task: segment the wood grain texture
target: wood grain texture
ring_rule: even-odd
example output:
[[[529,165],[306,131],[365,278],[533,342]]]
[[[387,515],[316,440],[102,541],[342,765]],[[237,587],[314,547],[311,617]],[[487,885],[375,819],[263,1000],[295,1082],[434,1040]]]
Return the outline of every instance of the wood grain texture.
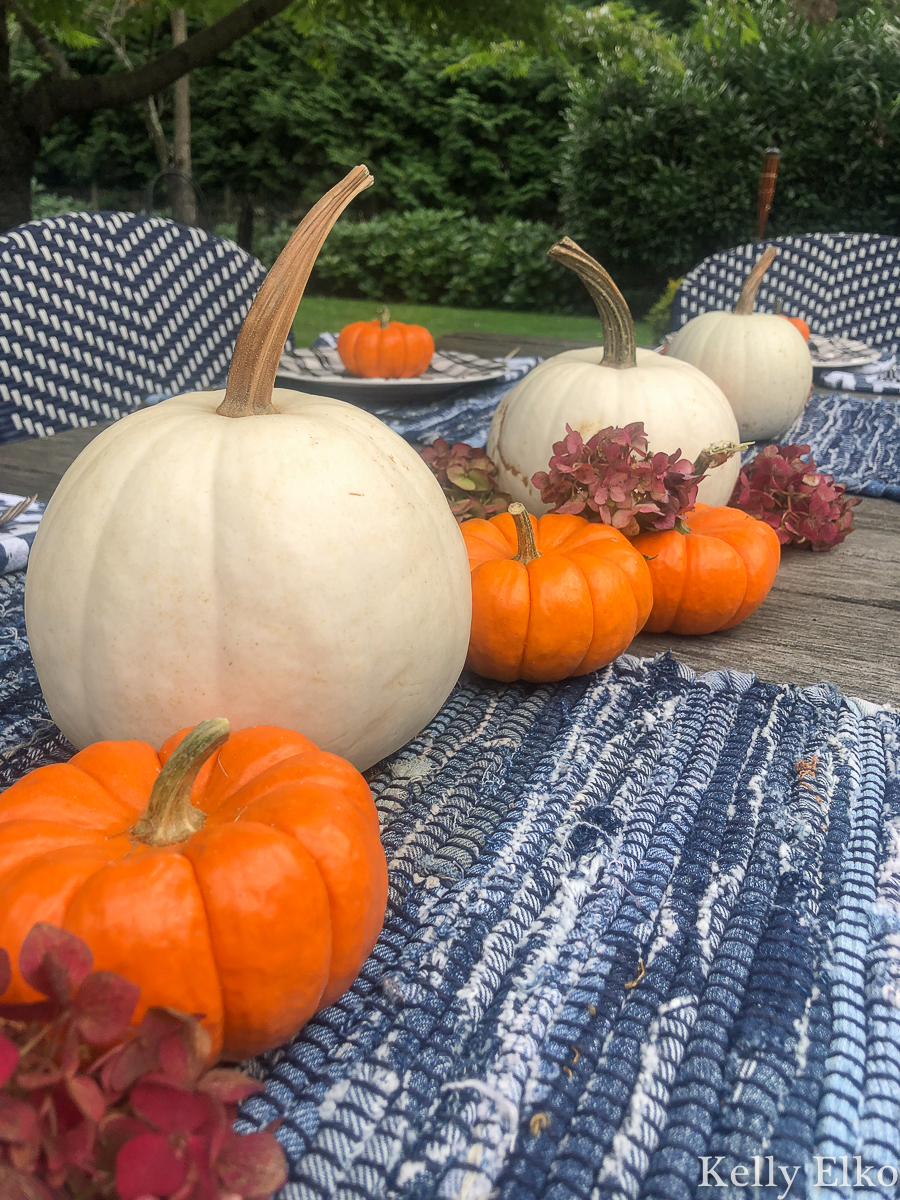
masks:
[[[62,476],[84,447],[113,422],[100,422],[93,425],[65,431],[48,437],[31,438],[0,447],[0,491],[29,495],[36,494],[40,500],[48,501]]]
[[[675,635],[639,635],[628,652],[649,657],[667,650],[697,671],[730,668],[755,672],[762,680],[807,684],[829,681],[848,694],[878,703],[900,704],[900,504],[887,500],[865,499],[855,511],[856,530],[837,549],[820,555],[804,550],[785,550],[773,591],[756,614],[734,630],[704,637],[679,637]],[[109,422],[41,438],[30,439],[0,447],[0,490],[49,499],[63,473],[80,452]],[[441,348],[465,350],[487,357],[504,355],[519,345],[521,354],[548,355],[591,344],[557,339],[516,339],[503,335],[463,333],[436,339]]]
[[[679,637],[673,634],[639,635],[628,652],[646,657],[670,650],[674,656],[696,670],[731,668],[754,671],[762,680],[807,684],[830,681],[847,694],[878,703],[900,703],[900,503],[866,498],[855,511],[856,530],[835,550],[818,554],[799,549],[786,549],[772,592],[759,610],[734,630],[702,637]]]

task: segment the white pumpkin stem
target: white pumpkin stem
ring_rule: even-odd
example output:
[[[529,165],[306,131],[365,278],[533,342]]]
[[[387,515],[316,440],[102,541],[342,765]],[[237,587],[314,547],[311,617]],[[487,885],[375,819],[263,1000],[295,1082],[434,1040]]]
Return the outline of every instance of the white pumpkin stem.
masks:
[[[589,293],[597,309],[603,329],[604,354],[601,365],[617,369],[628,369],[636,366],[636,339],[634,323],[627,303],[608,272],[570,238],[565,237],[548,251],[548,255],[577,274]]]
[[[508,507],[508,512],[512,517],[515,524],[518,544],[517,553],[514,558],[525,565],[541,556],[537,548],[533,525],[530,516],[522,502],[512,502]]]
[[[201,723],[191,730],[171,754],[156,779],[146,808],[130,831],[132,839],[153,847],[164,847],[187,841],[205,825],[206,814],[191,804],[190,794],[197,775],[205,762],[230,737],[230,724],[226,718],[216,718]]]
[[[281,354],[313,266],[328,234],[340,215],[355,197],[375,181],[365,166],[358,166],[324,196],[305,216],[267,275],[251,306],[238,335],[227,382],[226,394],[216,412],[229,418],[275,413],[271,398]]]
[[[740,315],[748,315],[753,313],[758,291],[765,274],[777,255],[777,247],[770,244],[766,248],[747,277],[738,300],[734,309],[734,313]]]

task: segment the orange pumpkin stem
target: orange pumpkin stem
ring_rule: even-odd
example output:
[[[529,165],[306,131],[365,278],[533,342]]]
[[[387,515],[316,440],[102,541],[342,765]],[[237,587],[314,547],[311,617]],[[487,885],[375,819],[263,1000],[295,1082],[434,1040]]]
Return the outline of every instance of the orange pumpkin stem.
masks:
[[[636,337],[634,323],[627,303],[607,271],[570,238],[565,237],[548,251],[548,255],[577,274],[589,293],[597,309],[603,329],[604,354],[600,365],[617,369],[628,369],[636,366]]]
[[[187,841],[202,828],[206,820],[206,814],[191,804],[190,795],[195,780],[202,766],[213,753],[227,741],[230,735],[230,724],[226,718],[215,718],[198,724],[178,745],[167,760],[155,782],[146,808],[130,832],[133,839],[151,847],[164,847]]]
[[[390,311],[388,307],[383,306],[376,310],[380,320],[380,326],[382,329],[386,329],[390,323]]]
[[[508,507],[508,512],[512,516],[516,529],[518,544],[518,549],[514,560],[526,564],[541,556],[537,548],[534,532],[530,517],[524,505],[519,502],[512,502]]]
[[[748,315],[753,313],[758,291],[764,276],[777,254],[777,246],[768,245],[747,277],[733,312],[738,315]]]
[[[226,395],[216,411],[220,416],[233,417],[273,414],[277,412],[270,401],[282,352],[311,271],[328,234],[342,212],[355,197],[375,181],[365,166],[357,166],[308,212],[271,268],[254,300],[238,335],[227,382]]]

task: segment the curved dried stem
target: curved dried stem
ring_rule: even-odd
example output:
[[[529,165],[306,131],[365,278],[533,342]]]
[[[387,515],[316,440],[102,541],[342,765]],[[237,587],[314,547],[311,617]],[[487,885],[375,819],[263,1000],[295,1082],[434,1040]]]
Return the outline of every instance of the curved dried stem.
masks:
[[[538,550],[533,526],[529,515],[524,505],[520,502],[512,502],[508,507],[507,511],[512,517],[515,524],[518,544],[515,560],[527,565],[531,561],[542,556]]]
[[[130,831],[132,838],[152,847],[168,846],[186,841],[202,828],[206,820],[206,814],[191,804],[190,795],[196,776],[208,758],[227,741],[230,734],[230,724],[226,718],[215,718],[201,723],[189,732],[171,754],[156,779],[146,808]]]
[[[342,212],[355,197],[375,181],[365,166],[358,166],[324,196],[306,215],[269,272],[254,300],[237,338],[224,399],[217,409],[219,416],[240,417],[274,413],[271,396],[282,351],[313,266],[327,235]]]
[[[575,272],[579,277],[589,293],[597,309],[604,331],[604,352],[601,365],[617,369],[626,369],[636,366],[636,340],[634,323],[626,301],[606,270],[571,239],[565,237],[548,251],[549,256]]]
[[[758,291],[765,274],[777,255],[777,247],[770,244],[766,248],[747,277],[738,300],[734,309],[734,313],[740,315],[747,315],[753,312]]]

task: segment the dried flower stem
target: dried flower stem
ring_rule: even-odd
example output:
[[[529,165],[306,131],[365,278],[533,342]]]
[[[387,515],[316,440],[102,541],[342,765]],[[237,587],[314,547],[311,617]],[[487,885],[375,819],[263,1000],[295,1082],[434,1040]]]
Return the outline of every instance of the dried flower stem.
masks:
[[[355,196],[375,182],[365,166],[358,166],[324,196],[306,215],[270,270],[254,300],[238,335],[227,382],[226,395],[216,411],[219,415],[230,417],[274,414],[271,396],[282,351],[314,263],[329,232],[339,216]]]
[[[174,750],[155,781],[146,809],[131,830],[131,836],[136,840],[153,847],[169,846],[186,841],[203,827],[207,816],[191,804],[190,795],[195,780],[202,766],[213,753],[226,742],[230,734],[230,724],[226,718],[215,718],[201,723],[192,730]]]
[[[512,517],[515,524],[518,543],[517,553],[514,559],[526,565],[541,556],[537,548],[535,536],[530,516],[522,502],[512,502],[507,510]]]
[[[741,293],[734,309],[734,313],[738,315],[748,315],[753,313],[758,291],[765,274],[777,255],[777,248],[773,245],[768,245],[745,280]]]
[[[548,255],[576,273],[588,291],[597,309],[603,329],[604,354],[600,365],[616,369],[628,369],[636,366],[636,339],[634,323],[626,301],[606,270],[571,239],[566,236],[548,251]]]

